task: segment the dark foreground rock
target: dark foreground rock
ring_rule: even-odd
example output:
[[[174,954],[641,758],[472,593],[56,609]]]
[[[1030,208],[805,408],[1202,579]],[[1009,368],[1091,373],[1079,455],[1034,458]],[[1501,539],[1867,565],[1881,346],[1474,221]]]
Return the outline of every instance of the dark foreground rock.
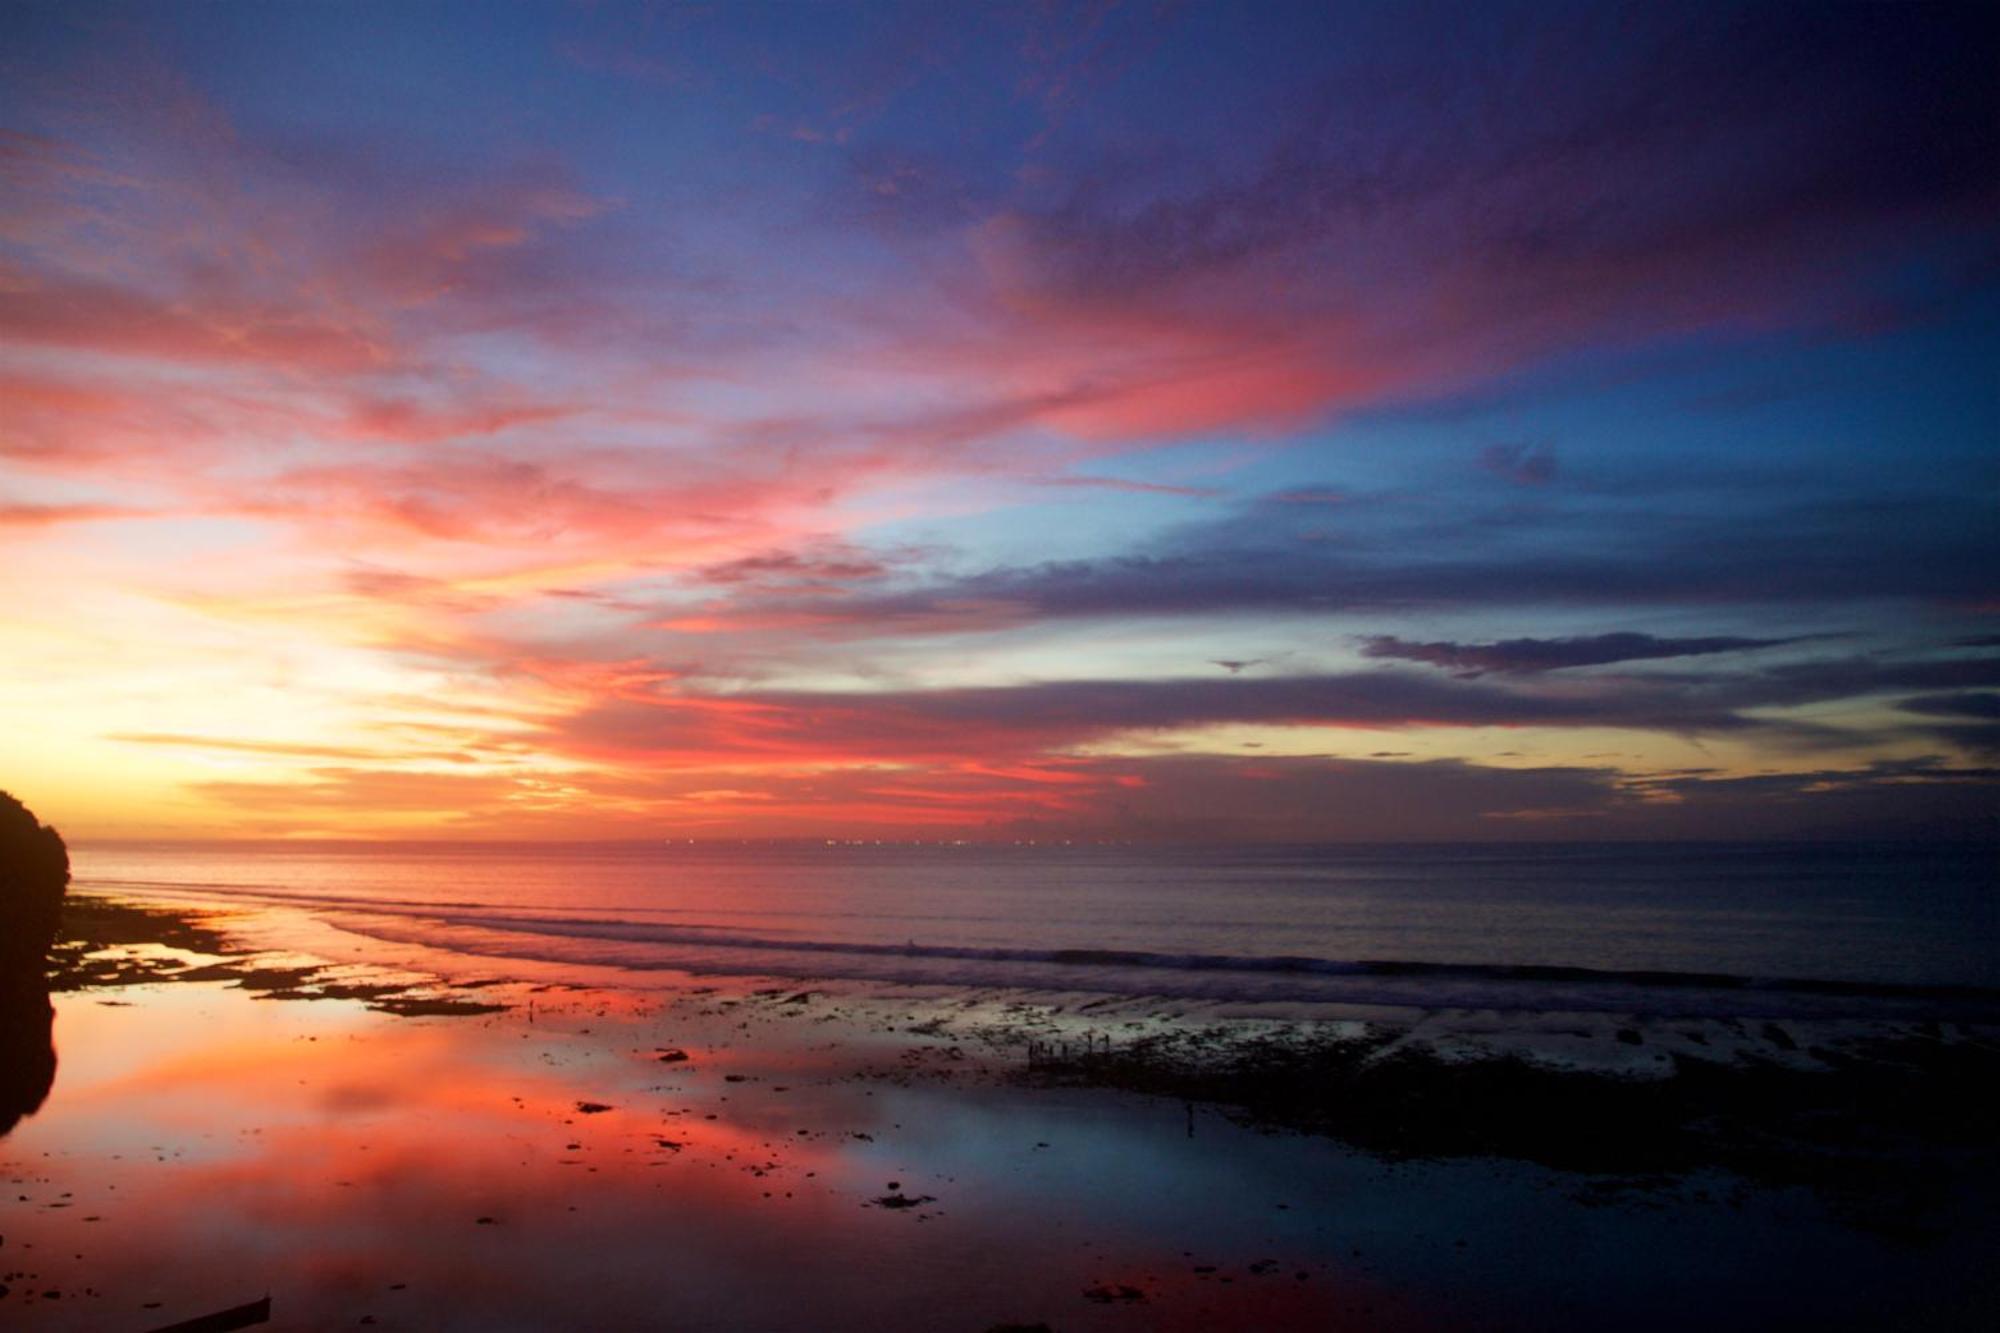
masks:
[[[68,854],[62,839],[54,829],[43,825],[18,799],[0,790],[0,978],[10,978],[29,970],[38,975],[59,928],[63,896],[69,880]]]
[[[0,1138],[9,1133],[22,1118],[40,1109],[52,1087],[56,1068],[56,1056],[53,1043],[53,1010],[47,989],[18,981],[0,986]]]
[[[21,1118],[40,1108],[52,1086],[57,1062],[53,1044],[53,1015],[45,969],[47,955],[57,933],[69,871],[67,850],[57,831],[42,824],[12,795],[0,791],[0,1137],[11,1131]]]

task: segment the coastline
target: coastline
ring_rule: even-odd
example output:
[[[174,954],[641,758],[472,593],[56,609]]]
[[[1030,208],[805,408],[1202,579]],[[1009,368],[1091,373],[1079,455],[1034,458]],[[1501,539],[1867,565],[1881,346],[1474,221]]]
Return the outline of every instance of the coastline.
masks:
[[[163,983],[224,982],[259,998],[286,1000],[350,999],[385,1013],[449,1015],[500,1012],[508,1006],[475,997],[490,982],[461,981],[444,988],[417,975],[385,976],[381,969],[357,968],[314,957],[270,952],[246,946],[215,922],[227,914],[146,904],[113,897],[71,892],[65,901],[63,930],[47,962],[51,992],[94,990]]]
[[[843,1248],[851,1213],[908,1224],[898,1233],[869,1222],[857,1263],[877,1273],[916,1226],[942,1238],[974,1221],[983,1246],[1019,1266],[963,1290],[940,1269],[915,1283],[956,1312],[948,1327],[1140,1328],[1251,1320],[1269,1327],[1526,1327],[1556,1256],[1482,1210],[1539,1209],[1550,1227],[1601,1226],[1635,1244],[1664,1218],[1749,1249],[1707,1277],[1710,1323],[1754,1307],[1767,1327],[1780,1313],[1720,1280],[1758,1256],[1755,1218],[1780,1209],[1830,1254],[1860,1252],[1909,1273],[1883,1296],[1927,1303],[1934,1327],[1971,1326],[1997,1293],[1952,1256],[1992,1232],[1994,1033],[1957,1024],[1772,1024],[1361,1010],[1310,1017],[1077,994],[887,991],[767,978],[648,980],[645,988],[532,973],[426,972],[405,955],[355,960],[262,947],[242,917],[77,896],[52,969],[62,1066],[50,1104],[0,1145],[19,1197],[7,1225],[13,1308],[29,1328],[104,1328],[99,1301],[131,1304],[124,1326],[143,1328],[154,1295],[162,1323],[233,1303],[220,1286],[174,1303],[169,1246],[154,1268],[85,1248],[73,1271],[26,1264],[75,1230],[59,1196],[98,1188],[104,1222],[128,1205],[147,1163],[92,1161],[65,1136],[72,1116],[132,1117],[131,1071],[107,1081],[100,1066],[180,1051],[146,1087],[226,1078],[246,1145],[270,1135],[299,1086],[346,1089],[296,1111],[322,1135],[367,1123],[335,1178],[309,1187],[234,1173],[235,1188],[338,1197],[383,1137],[403,1142],[404,1157],[462,1156],[421,1194],[437,1208],[482,1198],[475,1164],[532,1182],[540,1210],[556,1181],[581,1171],[634,1207],[662,1172],[728,1174],[746,1189],[695,1203],[733,1247],[765,1225],[764,1207],[810,1203],[812,1244]],[[359,1289],[309,1295],[273,1280],[276,1328],[398,1319],[389,1302]],[[517,1255],[526,1302],[543,1317],[569,1293],[588,1238],[570,1237]],[[823,1274],[796,1299],[826,1302],[831,1327],[935,1327]],[[1127,1216],[1125,1160],[1140,1150],[1151,1178],[1205,1181],[1154,1218]],[[162,1166],[227,1131],[196,1119],[157,1129]],[[787,1327],[782,1310],[682,1311],[687,1327]],[[1623,1281],[1601,1282],[1607,1310],[1663,1277],[1636,1251]],[[509,1327],[432,1303],[405,1327]],[[1095,1232],[1097,1249],[1044,1250],[1052,1217]],[[241,1031],[264,1033],[268,1076],[239,1069]],[[1838,1282],[1825,1297],[1783,1307],[1839,1322]],[[494,1232],[514,1224],[488,1204],[458,1223]],[[1252,1163],[1261,1198],[1226,1207]],[[617,1313],[595,1307],[575,1327],[615,1327]],[[392,1193],[410,1187],[393,1173],[368,1178]],[[36,1151],[65,1165],[19,1172]],[[1440,1242],[1438,1218],[1464,1232]]]

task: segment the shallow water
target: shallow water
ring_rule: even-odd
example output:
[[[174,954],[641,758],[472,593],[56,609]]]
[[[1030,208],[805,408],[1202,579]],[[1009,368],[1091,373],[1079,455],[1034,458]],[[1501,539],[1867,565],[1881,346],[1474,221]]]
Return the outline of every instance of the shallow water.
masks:
[[[365,1316],[384,1329],[984,1329],[1009,1320],[1067,1329],[1404,1329],[1980,1327],[1990,1209],[1917,1243],[1857,1231],[1803,1192],[1736,1192],[1722,1179],[1604,1194],[1578,1177],[1497,1161],[1387,1162],[1319,1138],[1259,1133],[1172,1101],[997,1085],[973,1075],[945,1038],[918,1038],[896,1011],[607,992],[541,996],[539,1008],[474,1019],[393,1019],[342,1001],[273,1004],[209,982],[182,984],[58,998],[63,1072],[47,1107],[0,1144],[0,1270],[14,1274],[0,1317],[29,1330],[139,1330],[271,1294],[277,1331],[357,1326]],[[872,1206],[890,1195],[926,1201],[906,1210]],[[667,1043],[690,1052],[684,1064],[657,1061]],[[1091,1300],[1129,1286],[1138,1300]]]
[[[286,903],[367,935],[473,955],[691,972],[1272,1001],[1294,1000],[1475,1008],[1827,1014],[1884,1004],[1910,1011],[2000,1005],[2000,902],[1993,849],[1906,845],[1538,845],[1213,848],[616,844],[401,844],[129,844],[78,849],[79,888],[203,901]]]

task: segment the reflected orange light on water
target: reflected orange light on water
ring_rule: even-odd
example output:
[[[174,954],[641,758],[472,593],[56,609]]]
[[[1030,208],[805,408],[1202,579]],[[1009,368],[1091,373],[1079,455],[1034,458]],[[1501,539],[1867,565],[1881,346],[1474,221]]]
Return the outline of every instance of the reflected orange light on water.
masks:
[[[15,1303],[27,1329],[92,1329],[201,1313],[273,1292],[277,1328],[320,1328],[370,1315],[385,1328],[647,1327],[678,1311],[677,1327],[796,1328],[800,1310],[824,1311],[827,1328],[910,1320],[917,1309],[978,1311],[988,1324],[1015,1309],[1076,1307],[1086,1287],[1144,1269],[1149,1289],[1165,1294],[1176,1262],[1139,1231],[1093,1224],[1087,1241],[1064,1220],[1086,1177],[1055,1187],[1042,1220],[991,1152],[1035,1154],[1000,1109],[960,1100],[947,1083],[919,1094],[888,1060],[842,1074],[810,1021],[747,1037],[736,1009],[694,995],[677,1007],[606,993],[534,996],[539,1004],[481,1018],[389,1019],[348,1002],[274,1003],[208,984],[131,991],[136,1006],[62,996],[56,1037],[64,1062],[49,1104],[0,1144],[0,1168],[15,1185],[7,1226],[10,1260],[63,1298]],[[1271,1281],[1229,1297],[1281,1326],[1332,1327],[1331,1285]],[[1185,1328],[1182,1292],[1154,1327]],[[877,1205],[896,1196],[921,1201],[906,1210]],[[869,1060],[865,1035],[845,1048]],[[661,1062],[669,1043],[691,1058]],[[959,1166],[925,1165],[940,1152]]]

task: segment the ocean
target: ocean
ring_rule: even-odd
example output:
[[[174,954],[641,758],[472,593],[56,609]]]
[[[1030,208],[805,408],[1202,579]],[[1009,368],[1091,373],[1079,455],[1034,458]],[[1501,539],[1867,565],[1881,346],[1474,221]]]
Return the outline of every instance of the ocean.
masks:
[[[302,911],[358,936],[449,951],[492,967],[510,958],[671,973],[992,989],[1012,988],[1210,1001],[1704,1015],[1978,1017],[2000,1014],[2000,916],[1994,848],[1895,844],[1546,844],[1197,847],[654,843],[524,844],[411,843],[107,843],[74,852],[77,888],[129,897]]]

